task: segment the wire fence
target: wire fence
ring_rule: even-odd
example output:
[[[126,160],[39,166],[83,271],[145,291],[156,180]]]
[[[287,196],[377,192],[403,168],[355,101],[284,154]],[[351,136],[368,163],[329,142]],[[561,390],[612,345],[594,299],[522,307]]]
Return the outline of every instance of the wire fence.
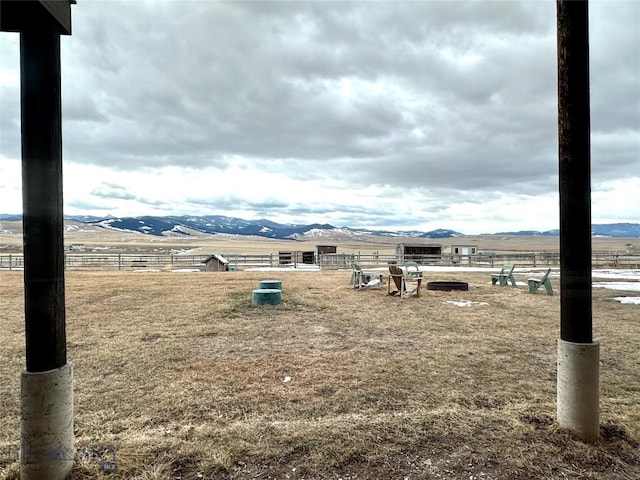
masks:
[[[364,267],[385,267],[391,265],[401,265],[410,260],[421,265],[483,267],[495,268],[507,263],[512,263],[522,267],[552,267],[560,265],[560,256],[558,252],[532,252],[526,253],[459,255],[446,254],[434,255],[412,255],[408,257],[392,255],[349,253],[321,254],[313,256],[302,261],[297,261],[295,256],[291,259],[284,259],[279,253],[267,254],[221,254],[229,263],[229,270],[242,270],[259,267],[289,267],[294,268],[308,264],[317,265],[324,269],[350,268],[354,262]],[[204,261],[211,255],[145,254],[115,254],[65,253],[65,269],[135,270],[144,269],[170,270],[185,269],[204,270]],[[636,269],[640,268],[640,255],[622,254],[607,252],[594,252],[592,256],[592,268],[625,268]],[[0,254],[0,269],[5,270],[24,269],[24,255],[19,253]]]

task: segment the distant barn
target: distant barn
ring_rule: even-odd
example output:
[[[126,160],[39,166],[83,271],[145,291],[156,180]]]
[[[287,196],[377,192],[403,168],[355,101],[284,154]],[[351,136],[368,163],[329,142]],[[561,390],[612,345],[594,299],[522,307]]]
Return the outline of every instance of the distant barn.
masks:
[[[337,246],[333,245],[316,245],[316,254],[319,258],[320,255],[329,254],[333,254],[337,253]]]
[[[442,244],[407,244],[401,243],[396,245],[396,256],[399,262],[409,261],[422,262],[434,260],[430,257],[442,255]]]
[[[203,261],[204,267],[204,271],[216,272],[223,271],[229,271],[229,261],[221,255],[213,254]]]

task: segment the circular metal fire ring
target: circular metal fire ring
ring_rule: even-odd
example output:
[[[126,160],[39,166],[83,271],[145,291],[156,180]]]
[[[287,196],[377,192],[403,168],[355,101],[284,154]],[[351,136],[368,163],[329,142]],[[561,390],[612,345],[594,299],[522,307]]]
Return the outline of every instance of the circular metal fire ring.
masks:
[[[459,281],[431,281],[427,283],[427,290],[453,291],[451,290],[468,291],[468,283]]]

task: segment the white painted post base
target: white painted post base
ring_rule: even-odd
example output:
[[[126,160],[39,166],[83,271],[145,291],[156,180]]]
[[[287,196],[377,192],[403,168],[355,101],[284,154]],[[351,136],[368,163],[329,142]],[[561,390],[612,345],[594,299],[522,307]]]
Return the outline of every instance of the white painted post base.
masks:
[[[597,439],[599,434],[599,343],[578,343],[570,342],[559,339],[557,353],[557,419],[560,426],[572,431],[576,436],[585,441],[591,441]]]
[[[21,381],[21,480],[45,479],[50,480],[65,480],[71,473],[75,457],[73,413],[73,365],[68,363],[58,369],[42,372],[22,372]]]

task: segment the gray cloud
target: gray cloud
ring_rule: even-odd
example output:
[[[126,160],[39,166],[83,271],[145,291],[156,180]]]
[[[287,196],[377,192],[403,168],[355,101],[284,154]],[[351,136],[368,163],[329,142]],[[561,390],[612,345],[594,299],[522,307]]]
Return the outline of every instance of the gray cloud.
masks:
[[[129,200],[136,199],[136,195],[128,192],[126,188],[122,186],[106,182],[100,184],[98,188],[93,189],[90,194],[95,197],[101,197],[113,199],[125,200]]]
[[[439,193],[432,198],[480,200],[493,193],[552,196],[557,190],[556,15],[554,2],[455,1],[393,2],[284,2],[135,1],[120,9],[116,2],[81,2],[73,8],[74,36],[63,38],[65,160],[129,171],[174,166],[198,169],[229,167],[232,158],[243,157],[265,172],[286,172],[287,177],[324,183],[336,178],[359,189],[375,186]],[[590,2],[593,179],[600,181],[623,179],[640,171],[640,27],[640,4],[634,1],[594,2]],[[15,157],[17,105],[14,87],[2,86],[0,122],[3,137],[0,154]],[[279,198],[271,203],[248,202],[240,195],[215,204],[220,209],[240,206],[263,213],[276,209],[293,215],[323,213]],[[340,205],[345,217],[364,222],[386,222],[395,215],[371,215],[367,206]],[[96,196],[142,200],[137,194],[105,188],[93,191]],[[429,208],[437,213],[447,202],[433,203]],[[185,204],[194,205],[207,196],[197,195]]]

